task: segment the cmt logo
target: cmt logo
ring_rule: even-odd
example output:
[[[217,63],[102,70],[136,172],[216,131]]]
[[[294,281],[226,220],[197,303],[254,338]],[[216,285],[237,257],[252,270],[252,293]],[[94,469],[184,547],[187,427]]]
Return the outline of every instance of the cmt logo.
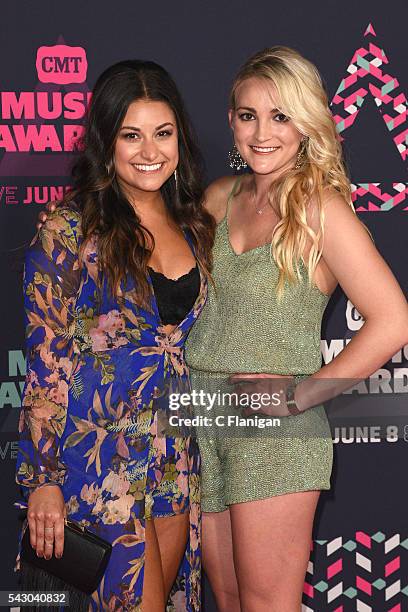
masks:
[[[358,331],[363,325],[365,320],[352,303],[348,299],[346,310],[346,318],[348,329],[352,331]]]
[[[40,82],[45,83],[53,83],[63,85],[74,83],[82,83],[86,80],[88,64],[85,50],[81,47],[74,47],[66,45],[56,45],[54,46],[43,46],[38,49],[36,60],[36,67]]]

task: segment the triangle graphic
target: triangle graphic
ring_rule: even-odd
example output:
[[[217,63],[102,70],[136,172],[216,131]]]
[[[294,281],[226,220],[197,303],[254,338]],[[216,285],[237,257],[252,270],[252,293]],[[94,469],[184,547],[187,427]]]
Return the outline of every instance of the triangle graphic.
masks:
[[[367,36],[369,34],[373,34],[371,35],[376,36],[376,34],[373,27],[371,23],[369,23],[365,31],[364,36]]]
[[[0,161],[0,176],[15,177],[19,176],[62,177],[69,175],[70,165],[74,159],[75,153],[60,152],[40,153],[31,151],[27,152],[12,152],[6,151]],[[86,96],[90,91],[86,81],[83,83],[77,83],[66,85],[61,85],[50,83],[44,83],[38,82],[33,92],[44,91],[49,93],[60,92],[81,92]],[[26,125],[33,124],[39,127],[45,121],[39,117],[34,120],[21,119],[18,125]],[[60,35],[55,44],[66,44],[64,38]]]
[[[344,138],[344,133],[354,122],[368,95],[372,96],[394,143],[403,160],[408,160],[408,108],[406,96],[401,89],[397,78],[388,71],[388,59],[384,50],[377,44],[376,35],[371,22],[366,29],[364,35],[366,39],[361,47],[356,50],[347,69],[347,75],[342,80],[333,98],[331,105],[338,132]]]

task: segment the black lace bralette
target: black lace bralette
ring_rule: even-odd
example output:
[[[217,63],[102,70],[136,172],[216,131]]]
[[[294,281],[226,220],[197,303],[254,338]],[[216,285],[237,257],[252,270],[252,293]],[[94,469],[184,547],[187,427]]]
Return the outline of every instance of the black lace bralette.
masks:
[[[149,267],[149,274],[151,279],[162,325],[166,325],[170,324],[175,325],[179,324],[183,320],[193,307],[200,290],[200,273],[197,265],[187,273],[176,279],[171,279]]]

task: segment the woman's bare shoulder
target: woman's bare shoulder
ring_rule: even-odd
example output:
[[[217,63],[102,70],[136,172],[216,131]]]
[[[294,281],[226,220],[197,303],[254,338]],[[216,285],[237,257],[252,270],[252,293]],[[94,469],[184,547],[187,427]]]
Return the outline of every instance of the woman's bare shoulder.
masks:
[[[216,179],[207,187],[205,195],[205,206],[209,213],[215,218],[217,223],[218,223],[224,218],[226,211],[228,199],[236,180],[236,176],[227,176]]]
[[[331,186],[323,187],[319,206],[317,198],[312,197],[306,209],[307,223],[315,232],[319,231],[321,218],[320,217],[321,211],[323,211],[325,220],[328,216],[330,217],[338,211],[343,212],[349,218],[353,218],[358,221],[351,202],[347,202],[344,196],[337,190]]]

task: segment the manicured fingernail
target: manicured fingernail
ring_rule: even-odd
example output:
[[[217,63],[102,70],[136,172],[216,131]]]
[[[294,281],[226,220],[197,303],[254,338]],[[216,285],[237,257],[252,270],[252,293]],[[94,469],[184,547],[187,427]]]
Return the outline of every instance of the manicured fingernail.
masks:
[[[44,556],[44,557],[46,560],[50,560],[51,557],[49,556]]]
[[[60,554],[56,554],[56,556],[55,554],[56,558],[61,559],[62,555]]]

